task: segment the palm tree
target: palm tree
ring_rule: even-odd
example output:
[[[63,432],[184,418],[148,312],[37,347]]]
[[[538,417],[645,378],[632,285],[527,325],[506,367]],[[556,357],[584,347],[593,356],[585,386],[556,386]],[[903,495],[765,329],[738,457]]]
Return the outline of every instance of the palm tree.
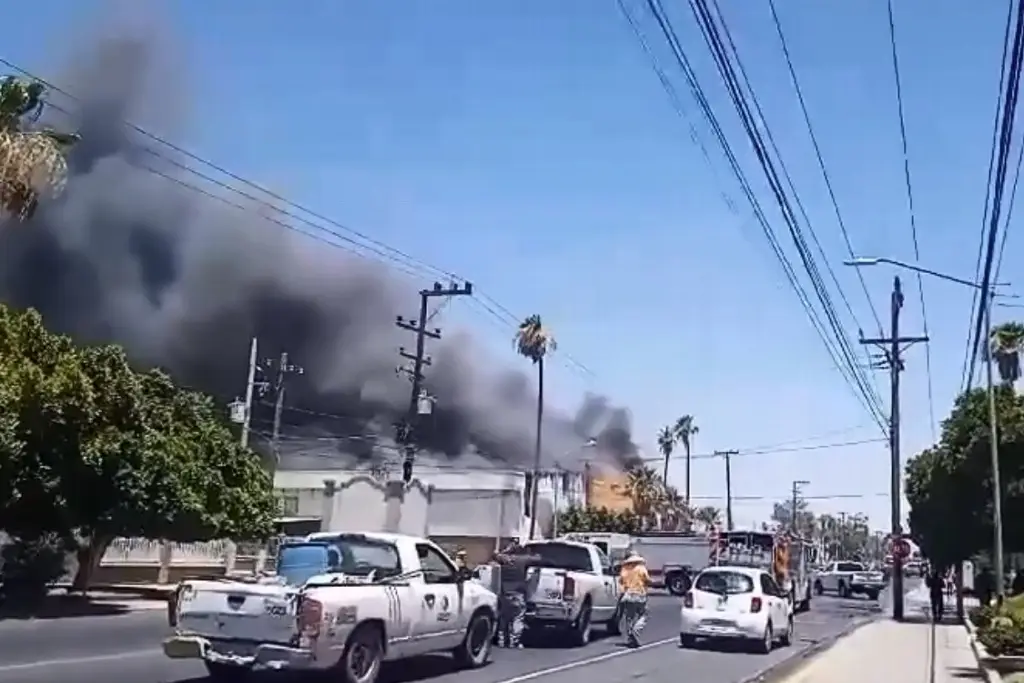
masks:
[[[627,474],[627,479],[625,484],[626,492],[632,503],[633,510],[640,519],[642,524],[649,525],[653,520],[663,498],[663,490],[662,483],[654,469],[641,464],[630,469]]]
[[[693,511],[689,508],[676,488],[662,482],[661,496],[659,502],[659,519],[662,530],[673,531],[692,528]]]
[[[694,513],[694,517],[699,524],[703,527],[705,531],[710,531],[721,524],[721,511],[714,506],[707,505],[697,509]]]
[[[676,436],[672,427],[667,426],[662,428],[658,434],[657,439],[658,447],[664,458],[664,462],[662,479],[667,486],[668,478],[668,471],[670,458],[676,444]]]
[[[30,218],[38,205],[40,195],[47,191],[55,197],[63,190],[67,175],[66,151],[80,138],[75,134],[60,133],[48,128],[31,128],[44,108],[45,85],[38,81],[29,82],[13,76],[8,76],[0,80],[0,208],[22,220]]]
[[[999,325],[992,329],[990,341],[990,356],[996,362],[1001,381],[1006,385],[1011,387],[1021,376],[1020,353],[1024,346],[1024,324],[1017,322],[1008,322]]]
[[[547,355],[555,350],[558,345],[548,329],[544,327],[540,316],[535,314],[528,317],[520,323],[514,337],[514,345],[518,354],[532,361],[538,372],[538,392],[536,416],[536,427],[534,461],[534,479],[536,480],[540,470],[542,447],[542,431],[544,400],[544,360]],[[534,538],[536,527],[537,486],[533,486],[531,494],[531,509],[530,538]]]
[[[683,446],[685,455],[685,501],[689,505],[691,497],[691,455],[692,437],[696,435],[699,430],[692,415],[686,414],[677,419],[673,427],[673,431],[677,442]]]

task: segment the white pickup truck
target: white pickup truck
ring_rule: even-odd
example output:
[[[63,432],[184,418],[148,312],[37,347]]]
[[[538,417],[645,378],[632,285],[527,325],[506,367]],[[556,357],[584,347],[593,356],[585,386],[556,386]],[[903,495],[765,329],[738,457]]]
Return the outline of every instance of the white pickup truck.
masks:
[[[817,575],[814,580],[814,590],[819,596],[827,592],[836,594],[841,597],[849,597],[855,595],[865,595],[871,600],[877,600],[885,585],[885,579],[883,573],[879,571],[871,571],[861,562],[839,561],[833,562],[826,566],[825,570]]]
[[[582,646],[590,642],[592,624],[605,624],[612,634],[620,633],[620,619],[618,607],[619,592],[617,574],[608,557],[594,544],[564,540],[528,542],[522,550],[537,559],[527,573],[527,604],[526,625],[528,630],[555,628],[567,633],[574,645]]]
[[[383,533],[321,533],[280,547],[277,576],[247,582],[234,580],[187,580],[180,585],[168,609],[174,635],[164,641],[163,650],[169,658],[202,660],[214,680],[236,680],[252,669],[301,669],[326,670],[346,683],[375,683],[383,661],[437,652],[451,652],[460,664],[470,669],[484,665],[489,658],[498,597],[460,571],[440,548],[425,538]]]

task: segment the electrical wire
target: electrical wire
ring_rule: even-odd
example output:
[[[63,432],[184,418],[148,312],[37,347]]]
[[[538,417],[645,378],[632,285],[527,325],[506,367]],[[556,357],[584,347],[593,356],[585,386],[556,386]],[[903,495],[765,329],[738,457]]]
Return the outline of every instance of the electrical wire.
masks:
[[[812,304],[805,289],[798,279],[791,263],[785,253],[729,143],[698,79],[692,65],[660,3],[655,0],[647,0],[647,9],[654,18],[672,53],[675,62],[684,75],[690,91],[711,131],[722,150],[731,171],[742,191],[774,254],[782,267],[787,282],[794,291],[808,319],[824,345],[835,366],[846,381],[852,392],[884,432],[885,428],[884,418],[876,404],[858,389],[858,382],[852,374],[849,365],[840,360],[838,351],[826,332],[819,314]],[[631,25],[635,27],[635,20],[623,1],[619,0],[619,9]],[[854,365],[853,373],[857,373]]]
[[[979,241],[974,272],[974,282],[980,282],[984,251],[986,228],[986,218],[989,214],[992,198],[993,180],[1000,137],[1000,126],[1004,97],[1011,41],[1011,32],[1013,25],[1014,7],[1011,2],[1007,7],[1007,14],[1003,38],[1003,47],[1000,62],[1000,75],[993,122],[989,161],[986,179],[986,189]],[[962,369],[960,392],[962,393],[973,385],[973,381],[977,343],[973,337],[971,325],[978,310],[980,290],[975,288],[972,293],[972,299]]]
[[[156,159],[194,176],[216,187],[255,203],[258,207],[269,210],[272,215],[256,214],[262,219],[362,258],[381,262],[413,279],[440,279],[466,282],[467,278],[419,259],[351,227],[282,196],[127,120],[120,119],[121,124],[149,140],[238,183],[249,189],[243,189],[203,172],[149,146],[139,144],[138,149]],[[474,296],[469,298],[471,303],[499,323],[504,329],[514,331],[522,319],[478,287],[474,287]],[[186,189],[246,213],[253,213],[255,207],[241,204],[153,167],[136,161],[134,167],[161,177]],[[75,102],[81,102],[81,98],[1,56],[0,64],[46,86],[48,90],[58,93]],[[591,369],[561,348],[555,356],[569,367],[591,377],[597,377]],[[73,113],[47,101],[47,106],[68,115]],[[278,216],[299,222],[308,230],[288,223]],[[266,198],[278,202],[286,208],[270,203]]]
[[[1016,4],[1016,16],[1013,45],[1010,51],[1010,63],[1007,69],[1005,88],[1001,94],[1003,102],[996,166],[993,176],[991,210],[988,217],[988,227],[985,241],[985,254],[978,308],[973,331],[974,346],[969,366],[968,383],[972,382],[976,361],[983,342],[981,338],[986,316],[990,314],[993,264],[997,239],[1000,226],[1000,215],[1006,182],[1008,160],[1012,142],[1017,100],[1020,84],[1022,64],[1024,60],[1024,0],[1018,0]],[[986,339],[985,344],[991,343]]]
[[[788,184],[794,196],[792,203],[787,195],[783,181],[788,176],[776,146],[772,143],[770,130],[730,34],[717,2],[713,2],[717,23],[705,0],[690,0],[690,8],[713,58],[774,197],[829,326],[843,367],[847,369],[857,393],[882,431],[886,432],[884,413],[877,392],[855,360],[855,353],[835,310],[834,304],[822,277],[816,261],[807,244],[794,207],[801,204],[790,179]],[[660,7],[660,0],[648,0],[651,7]],[[769,152],[769,146],[778,158],[778,167]],[[669,22],[661,9],[664,23]],[[809,224],[805,212],[800,213]]]
[[[887,2],[888,23],[900,135],[903,158],[903,168],[914,257],[916,264],[921,262],[914,198],[911,175],[901,78],[892,0]],[[936,437],[936,424],[934,406],[931,353],[931,347],[922,273],[915,272],[922,318],[923,335],[925,336],[925,366],[927,382],[927,394],[930,428],[933,441]]]

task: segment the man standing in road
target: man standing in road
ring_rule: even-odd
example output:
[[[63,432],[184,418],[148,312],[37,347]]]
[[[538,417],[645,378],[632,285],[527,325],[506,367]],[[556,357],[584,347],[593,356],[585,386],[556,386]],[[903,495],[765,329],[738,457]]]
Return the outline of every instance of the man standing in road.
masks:
[[[626,633],[627,642],[630,647],[637,647],[639,643],[639,636],[645,625],[647,613],[648,591],[651,580],[643,557],[631,552],[624,560],[620,571],[619,582],[621,594],[620,600],[623,618],[627,626]]]
[[[496,640],[498,646],[517,649],[522,647],[521,639],[525,625],[526,599],[526,581],[527,567],[538,559],[529,555],[515,539],[504,550],[495,555],[494,559],[499,568],[499,591],[498,620]]]

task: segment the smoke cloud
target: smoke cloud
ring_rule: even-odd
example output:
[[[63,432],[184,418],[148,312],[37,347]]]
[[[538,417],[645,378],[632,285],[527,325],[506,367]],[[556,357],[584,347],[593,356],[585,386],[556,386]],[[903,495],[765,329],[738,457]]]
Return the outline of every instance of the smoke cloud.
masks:
[[[82,100],[53,99],[64,112],[51,114],[57,126],[78,131],[83,137],[69,159],[71,174],[64,196],[43,206],[28,225],[11,221],[0,226],[0,299],[15,306],[38,308],[50,328],[87,343],[115,342],[124,346],[136,364],[166,367],[178,381],[228,401],[244,391],[250,337],[259,337],[261,358],[275,358],[284,350],[305,373],[289,377],[280,462],[283,468],[323,468],[397,459],[391,435],[408,404],[409,382],[395,375],[398,346],[412,346],[411,334],[395,328],[395,316],[415,308],[416,290],[381,266],[268,222],[266,206],[240,212],[173,181],[202,185],[202,181],[174,166],[173,152],[159,148],[162,160],[148,151],[159,146],[122,123],[125,119],[142,123],[184,109],[182,91],[167,87],[157,40],[121,35],[99,39],[83,51],[60,83]],[[448,329],[444,340],[431,342],[426,387],[436,398],[434,414],[423,423],[417,439],[433,461],[469,466],[526,467],[532,466],[536,394],[533,378],[513,370],[498,370],[467,334]],[[545,463],[569,466],[598,458],[620,465],[635,455],[628,412],[590,394],[573,418],[549,407],[544,423]],[[268,432],[273,409],[260,402],[253,417],[255,432]],[[597,438],[597,448],[583,447],[590,438]]]

